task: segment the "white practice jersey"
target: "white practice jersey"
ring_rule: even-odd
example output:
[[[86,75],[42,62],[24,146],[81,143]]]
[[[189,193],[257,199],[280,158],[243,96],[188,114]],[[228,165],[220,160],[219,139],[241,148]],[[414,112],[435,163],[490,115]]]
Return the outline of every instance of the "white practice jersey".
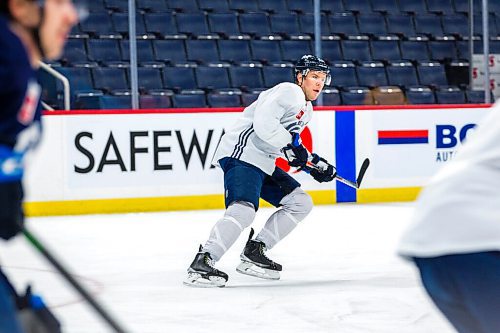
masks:
[[[500,104],[496,104],[490,111],[460,149],[454,159],[447,165],[443,167],[423,190],[417,201],[413,218],[413,224],[405,233],[400,243],[398,252],[403,256],[422,257],[432,257],[449,254],[494,251],[500,251]]]
[[[225,157],[231,157],[252,164],[268,174],[272,174],[275,168],[275,161],[277,157],[283,156],[280,150],[292,141],[292,132],[300,133],[312,117],[313,108],[311,102],[307,101],[301,88],[297,84],[285,82],[277,85],[261,93],[256,101],[244,109],[242,115],[238,120],[223,136],[212,161],[213,165],[218,165],[218,161]]]

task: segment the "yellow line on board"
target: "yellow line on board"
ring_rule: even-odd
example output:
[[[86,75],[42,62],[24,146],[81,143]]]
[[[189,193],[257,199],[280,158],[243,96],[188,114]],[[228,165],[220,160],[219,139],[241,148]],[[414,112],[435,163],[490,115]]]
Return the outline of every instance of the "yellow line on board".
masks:
[[[224,209],[224,200],[222,195],[200,195],[196,196],[159,197],[137,198],[109,199],[85,200],[61,201],[33,202],[28,202],[24,204],[26,215],[31,217],[40,216],[70,215],[95,214],[142,212],[169,211],[190,210],[219,209]],[[315,204],[332,204],[336,202],[335,191],[330,190],[326,191],[308,191],[311,196]],[[270,207],[271,205],[261,200],[260,205],[264,207]]]
[[[359,189],[357,193],[357,203],[371,203],[390,202],[413,201],[416,199],[422,187],[407,187],[405,188],[393,188],[371,189]]]

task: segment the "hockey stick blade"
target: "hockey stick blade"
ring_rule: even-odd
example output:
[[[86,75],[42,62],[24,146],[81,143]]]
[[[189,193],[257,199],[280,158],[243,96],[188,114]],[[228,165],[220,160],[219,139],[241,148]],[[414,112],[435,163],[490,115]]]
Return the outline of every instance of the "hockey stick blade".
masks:
[[[356,182],[357,188],[359,188],[363,179],[364,176],[370,164],[370,159],[368,158],[366,158],[363,162],[358,175]]]

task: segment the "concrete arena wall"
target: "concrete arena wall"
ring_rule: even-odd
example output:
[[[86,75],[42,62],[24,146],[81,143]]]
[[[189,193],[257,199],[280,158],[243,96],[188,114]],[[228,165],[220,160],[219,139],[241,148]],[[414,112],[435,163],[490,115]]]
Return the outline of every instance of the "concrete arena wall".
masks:
[[[31,157],[25,179],[27,215],[33,216],[223,208],[223,196],[222,171],[211,166],[211,158],[223,133],[236,119],[243,108],[221,109],[114,110],[90,111],[46,112],[43,118],[44,138],[40,147]],[[488,109],[488,105],[429,105],[425,106],[357,107],[316,107],[313,121],[307,126],[311,136],[304,139],[311,149],[336,165],[339,173],[345,178],[354,180],[362,161],[369,156],[371,165],[367,172],[361,189],[356,191],[338,182],[319,184],[306,174],[298,172],[294,175],[312,196],[316,204],[331,204],[339,202],[360,202],[409,201],[415,199],[420,189],[434,172],[453,158],[456,150]]]

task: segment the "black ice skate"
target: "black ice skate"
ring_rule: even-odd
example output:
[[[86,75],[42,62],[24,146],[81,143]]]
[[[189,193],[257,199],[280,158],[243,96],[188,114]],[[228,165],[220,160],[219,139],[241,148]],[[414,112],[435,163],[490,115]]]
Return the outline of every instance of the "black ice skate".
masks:
[[[228,279],[228,275],[225,273],[214,268],[213,265],[213,260],[208,252],[202,252],[202,245],[200,245],[199,251],[188,269],[188,276],[184,283],[186,285],[196,287],[224,287]]]
[[[280,272],[282,270],[282,266],[266,257],[265,252],[266,250],[265,243],[251,239],[255,231],[251,228],[249,239],[240,257],[242,261],[236,269],[240,273],[266,279],[278,280],[280,277]]]

